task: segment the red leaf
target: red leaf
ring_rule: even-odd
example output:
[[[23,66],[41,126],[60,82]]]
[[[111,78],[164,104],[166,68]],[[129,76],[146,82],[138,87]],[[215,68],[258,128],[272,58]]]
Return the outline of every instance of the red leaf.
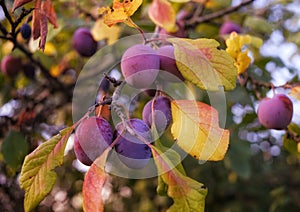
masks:
[[[15,0],[13,4],[13,10],[12,8],[13,12],[18,8],[24,5],[25,4],[30,2],[34,0]]]
[[[43,51],[44,50],[47,36],[48,30],[48,28],[47,17],[45,13],[41,13],[40,26],[40,34],[39,49],[40,47]]]
[[[56,28],[58,27],[56,14],[53,7],[51,0],[45,0],[44,2],[43,0],[41,7],[42,5],[41,10],[46,14],[47,18],[52,25]]]
[[[35,8],[33,12],[32,27],[33,34],[33,38],[34,40],[40,37],[40,22],[41,16],[40,12],[41,4],[41,0],[36,0],[35,4]]]
[[[172,6],[170,2],[166,0],[154,0],[150,6],[149,11],[148,9],[148,14],[151,20],[157,25],[163,28],[167,31],[169,32],[173,32],[176,31],[176,13]]]
[[[86,174],[84,180],[83,189],[82,187],[83,201],[83,207],[85,212],[102,212],[104,211],[104,207],[102,199],[102,191],[104,184],[106,180],[106,175],[104,169],[104,165],[108,154],[110,150],[110,148],[109,148],[105,151],[104,151],[102,155],[95,160]]]

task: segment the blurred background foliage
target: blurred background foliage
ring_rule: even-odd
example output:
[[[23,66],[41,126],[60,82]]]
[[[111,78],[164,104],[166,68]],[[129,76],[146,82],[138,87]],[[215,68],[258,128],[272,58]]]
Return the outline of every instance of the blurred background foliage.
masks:
[[[236,89],[226,93],[228,112],[227,110],[226,128],[231,131],[230,147],[223,161],[200,164],[191,157],[184,158],[183,164],[189,176],[205,184],[209,190],[206,202],[206,211],[300,211],[300,158],[297,149],[300,133],[300,103],[293,98],[295,113],[289,131],[280,131],[268,130],[261,126],[257,120],[256,111],[259,98],[270,95],[270,81],[274,84],[278,93],[289,93],[286,84],[298,83],[300,76],[299,31],[300,1],[278,0],[255,0],[231,13],[199,23],[191,21],[184,27],[190,38],[213,38],[219,41],[223,49],[225,45],[224,37],[219,34],[220,25],[228,20],[233,21],[241,27],[241,32],[262,38],[264,43],[260,50],[252,49],[251,53],[254,61],[246,73],[242,75]],[[0,34],[0,59],[7,55],[13,55],[21,58],[23,64],[31,63],[34,74],[34,78],[23,72],[12,78],[0,74],[0,144],[1,148],[0,159],[0,211],[23,211],[23,192],[18,185],[18,178],[24,156],[55,134],[61,129],[72,124],[72,113],[71,109],[72,89],[80,72],[88,59],[79,56],[72,47],[71,42],[72,34],[78,27],[85,26],[93,30],[95,37],[108,29],[103,25],[97,11],[99,7],[109,5],[113,1],[61,0],[52,2],[58,18],[59,27],[54,30],[50,25],[45,52],[38,50],[36,41],[22,39],[19,33],[16,40],[33,55],[27,55],[18,48],[13,48],[13,44]],[[156,194],[157,179],[133,180],[110,175],[103,191],[106,211],[164,211],[173,203],[170,199]],[[82,211],[81,191],[85,169],[78,165],[71,147],[66,152],[65,163],[57,169],[58,179],[54,189],[35,211]],[[185,10],[192,14],[197,10],[201,10],[201,16],[225,10],[230,7],[239,5],[242,1],[220,0],[209,0],[184,3],[172,3],[176,11]],[[147,15],[147,9],[152,1],[146,0],[132,19],[146,32],[154,32],[155,27]],[[120,24],[107,34],[105,39],[114,39],[137,33],[135,29]],[[0,6],[0,15],[1,25],[9,31],[11,27]],[[1,6],[5,5],[10,13],[13,1],[1,0]],[[10,16],[17,18],[22,13],[19,8]],[[51,80],[43,74],[42,67],[49,72]],[[27,9],[34,7],[32,2],[23,6]],[[30,14],[21,21],[30,21]],[[35,63],[29,58],[35,58]],[[59,83],[52,83],[53,79]],[[204,96],[203,101],[208,101]]]

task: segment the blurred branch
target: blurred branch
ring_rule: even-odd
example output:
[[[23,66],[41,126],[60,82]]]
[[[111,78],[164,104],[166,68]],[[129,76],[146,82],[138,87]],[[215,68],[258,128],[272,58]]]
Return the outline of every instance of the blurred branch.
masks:
[[[219,11],[202,16],[193,16],[191,19],[187,20],[186,24],[188,25],[192,25],[201,23],[209,21],[213,19],[215,19],[224,16],[224,15],[232,13],[249,4],[250,4],[255,1],[253,0],[245,0],[240,4],[236,6],[229,7]]]
[[[21,15],[14,21],[9,12],[7,8],[4,0],[0,0],[0,5],[2,8],[6,18],[11,26],[11,32],[8,32],[6,28],[0,23],[0,31],[4,34],[0,38],[8,40],[12,42],[14,46],[14,50],[16,48],[23,52],[30,61],[38,67],[39,67],[44,77],[48,79],[50,83],[54,90],[59,90],[66,91],[66,90],[65,86],[49,73],[49,71],[40,61],[33,57],[33,54],[20,43],[18,42],[17,37],[17,30],[16,30],[18,26],[26,16],[30,14],[34,9],[34,8],[28,9],[30,10],[23,9]]]

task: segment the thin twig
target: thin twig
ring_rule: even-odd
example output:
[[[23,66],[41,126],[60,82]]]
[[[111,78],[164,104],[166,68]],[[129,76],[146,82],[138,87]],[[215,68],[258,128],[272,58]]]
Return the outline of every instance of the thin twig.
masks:
[[[213,19],[215,19],[224,16],[224,15],[232,13],[249,4],[250,4],[255,0],[245,0],[240,4],[236,6],[229,7],[219,11],[202,16],[196,17],[194,17],[189,20],[187,20],[186,25],[192,25],[201,23],[209,21]]]

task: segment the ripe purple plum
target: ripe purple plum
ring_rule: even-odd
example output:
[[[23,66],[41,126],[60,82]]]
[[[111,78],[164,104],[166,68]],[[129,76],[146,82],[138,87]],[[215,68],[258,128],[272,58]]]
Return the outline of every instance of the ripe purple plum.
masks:
[[[154,123],[157,131],[160,136],[167,129],[170,124],[172,120],[172,118],[171,107],[169,98],[163,96],[159,96],[159,97],[153,99],[146,103],[146,104],[143,109],[142,116],[143,121],[150,127],[151,127],[152,123],[153,111],[154,109]]]
[[[22,62],[21,58],[12,56],[11,55],[7,55],[3,57],[1,61],[1,70],[3,74],[8,76],[11,77],[15,77],[22,69]]]
[[[74,151],[76,156],[79,161],[86,165],[90,166],[96,158],[100,156],[109,146],[112,142],[113,138],[113,132],[111,127],[109,123],[104,118],[92,116],[84,120],[78,127],[75,132],[74,147]]]
[[[22,68],[24,73],[27,78],[31,79],[35,79],[36,71],[36,69],[34,65],[33,65],[29,62],[22,65],[24,66]]]
[[[80,27],[82,28],[78,28],[74,33],[72,39],[72,45],[75,50],[82,56],[85,57],[89,57],[93,55],[97,50],[97,43],[94,39],[89,29],[88,28]]]
[[[29,24],[28,23],[24,23],[21,27],[20,30],[21,36],[25,39],[29,39],[31,35],[31,28]]]
[[[115,149],[118,154],[119,159],[128,167],[134,169],[140,169],[146,166],[150,159],[151,155],[151,151],[150,147],[141,140],[128,132],[127,131],[120,135],[124,131],[124,126],[122,122],[118,124],[117,123],[115,133],[115,138],[120,137],[118,141],[115,146]],[[135,133],[142,137],[147,141],[151,143],[152,141],[152,137],[151,132],[149,128],[144,121],[140,119],[134,118],[128,121],[132,128]]]
[[[159,70],[160,62],[159,57],[156,52],[149,46],[141,44],[136,44],[125,51],[122,57],[121,62],[121,70],[126,82],[130,85],[136,88],[146,88],[150,86],[155,80],[158,74]]]
[[[159,55],[160,61],[160,69],[164,71],[159,74],[159,76],[160,78],[166,81],[173,82],[181,82],[185,79],[184,78],[178,69],[175,58],[174,53],[174,47],[171,45],[165,45],[156,50],[158,55]]]
[[[219,33],[222,35],[230,34],[230,33],[235,31],[236,33],[240,33],[241,31],[241,29],[239,25],[231,21],[227,21],[225,22],[221,25]]]
[[[286,95],[282,94],[276,94],[271,98],[266,98],[262,99],[259,105],[257,113],[258,114],[258,118],[261,124],[267,128],[269,129],[273,129],[280,130],[284,129],[290,124],[293,114],[293,104],[292,102]]]

